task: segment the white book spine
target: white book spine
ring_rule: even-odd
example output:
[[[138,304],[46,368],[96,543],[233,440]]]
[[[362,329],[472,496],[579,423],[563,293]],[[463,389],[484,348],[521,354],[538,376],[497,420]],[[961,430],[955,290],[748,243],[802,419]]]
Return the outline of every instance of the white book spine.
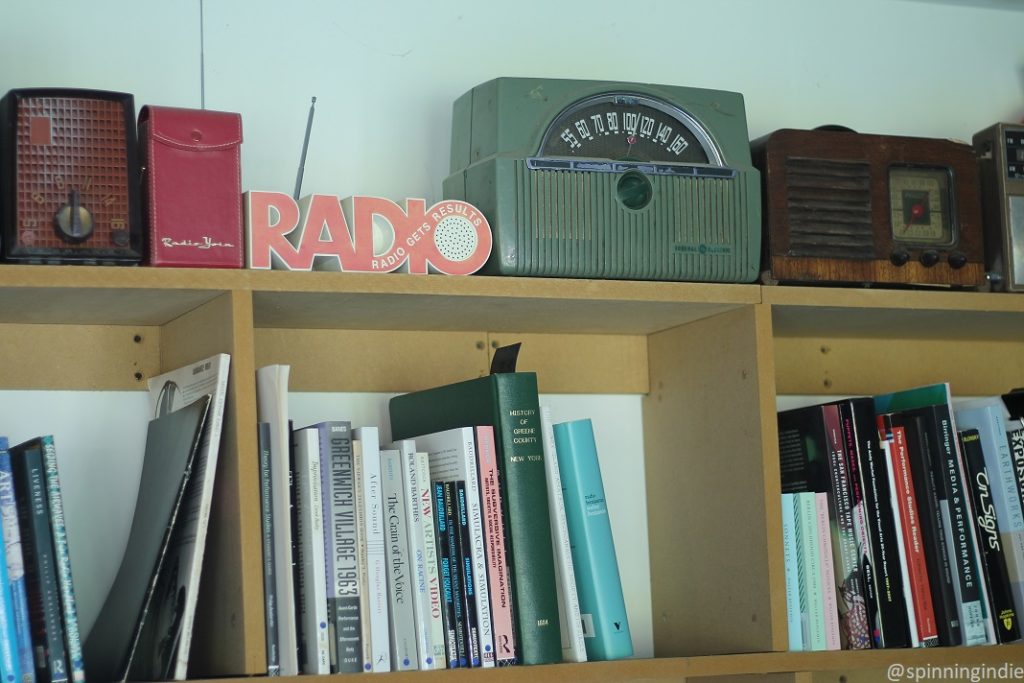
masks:
[[[541,405],[541,419],[552,537],[554,547],[556,588],[559,605],[563,658],[567,662],[587,662],[581,611],[578,597],[562,488],[556,453],[550,408]]]
[[[360,445],[357,454],[361,462],[361,475],[360,480],[365,514],[361,517],[366,545],[367,600],[370,628],[370,671],[377,673],[391,671],[391,658],[389,629],[387,568],[385,542],[379,432],[378,427],[360,427],[354,430],[354,435]]]
[[[322,488],[321,489],[319,434],[317,429],[309,428],[294,431],[296,476],[298,480],[298,531],[301,560],[299,564],[300,580],[300,609],[302,622],[305,657],[302,663],[303,674],[330,674],[330,646],[328,629],[327,598],[327,583],[323,529]]]
[[[417,670],[419,663],[415,622],[415,597],[414,578],[410,556],[406,503],[403,480],[403,461],[398,449],[381,449],[381,468],[383,500],[383,511],[385,522],[385,544],[387,555],[389,615],[389,632],[391,647],[392,671]]]
[[[433,491],[430,479],[429,458],[426,452],[416,451],[417,478],[419,493],[420,516],[423,526],[424,548],[426,580],[429,599],[430,642],[432,649],[433,669],[442,669],[446,667],[445,634],[442,612],[441,582],[439,573]]]
[[[917,628],[916,612],[912,596],[908,561],[903,533],[902,515],[898,498],[900,494],[899,488],[896,484],[895,472],[890,442],[882,438],[881,443],[885,461],[886,471],[890,486],[890,508],[895,524],[896,537],[895,542],[900,571],[904,589],[904,594],[908,620],[908,628],[911,647],[920,647],[921,643]]]
[[[420,670],[428,670],[435,668],[435,663],[430,615],[431,609],[431,601],[427,577],[424,526],[421,512],[420,487],[415,441],[411,440],[404,440],[391,445],[401,453],[403,476],[403,484],[406,497],[406,517],[408,524],[410,558],[413,577],[415,626]]]
[[[287,390],[290,371],[289,365],[270,365],[257,369],[257,396],[258,420],[270,424],[271,440],[273,515],[274,538],[273,542],[277,603],[277,618],[280,672],[282,676],[293,676],[299,673],[293,562],[292,555],[289,443]]]

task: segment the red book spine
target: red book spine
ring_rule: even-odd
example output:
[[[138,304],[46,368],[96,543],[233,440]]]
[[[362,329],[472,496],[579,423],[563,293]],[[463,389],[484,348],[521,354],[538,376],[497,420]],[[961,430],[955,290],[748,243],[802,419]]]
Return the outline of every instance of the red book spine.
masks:
[[[893,487],[899,501],[900,517],[910,581],[910,591],[913,602],[919,640],[924,647],[937,644],[938,636],[931,596],[930,584],[926,566],[919,517],[903,428],[893,426],[891,430],[891,437],[894,478]]]

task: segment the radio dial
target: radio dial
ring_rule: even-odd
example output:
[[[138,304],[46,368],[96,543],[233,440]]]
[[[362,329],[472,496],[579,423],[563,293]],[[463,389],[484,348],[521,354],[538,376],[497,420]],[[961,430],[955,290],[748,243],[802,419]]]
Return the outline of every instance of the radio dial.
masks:
[[[953,252],[948,256],[948,261],[952,269],[959,269],[963,267],[967,264],[968,260],[965,254],[958,252]]]
[[[69,242],[76,243],[86,240],[93,233],[93,218],[91,212],[86,208],[81,206],[79,192],[73,189],[69,194],[67,203],[62,206],[56,213],[54,217],[54,224],[59,236]]]
[[[920,257],[920,261],[924,267],[933,267],[939,262],[940,256],[938,252],[934,250],[924,250]]]
[[[896,266],[902,266],[909,262],[910,258],[909,252],[905,250],[899,250],[892,252],[890,259],[891,263]]]

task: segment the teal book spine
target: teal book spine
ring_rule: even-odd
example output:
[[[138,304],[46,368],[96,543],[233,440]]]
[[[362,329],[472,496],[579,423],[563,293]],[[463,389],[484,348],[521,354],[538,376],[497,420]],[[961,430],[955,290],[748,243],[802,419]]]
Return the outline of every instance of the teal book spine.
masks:
[[[797,500],[796,517],[798,533],[798,548],[803,560],[803,572],[806,583],[806,618],[808,622],[808,637],[805,641],[805,650],[822,651],[827,650],[825,605],[818,531],[816,520],[815,492],[797,492]]]
[[[789,646],[789,651],[800,651],[804,650],[801,615],[800,582],[796,521],[794,509],[795,493],[782,493],[782,523],[787,611]]]
[[[584,641],[589,661],[612,660],[632,656],[633,648],[620,578],[592,423],[589,419],[554,424],[553,428],[578,595],[584,628]]]
[[[12,594],[12,584],[10,580],[6,561],[0,556],[0,675],[5,683],[19,683],[22,675],[19,642],[16,626],[16,611]],[[7,450],[8,444],[6,437],[0,437],[0,457],[10,460]],[[2,485],[9,495],[10,491],[10,476],[9,472],[3,475]]]

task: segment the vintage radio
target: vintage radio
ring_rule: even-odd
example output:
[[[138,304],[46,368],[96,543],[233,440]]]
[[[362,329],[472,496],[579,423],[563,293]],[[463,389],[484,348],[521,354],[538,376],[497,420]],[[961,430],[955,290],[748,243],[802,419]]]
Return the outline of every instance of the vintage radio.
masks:
[[[3,184],[0,190],[3,208],[3,257],[13,262],[138,264],[143,254],[134,104],[131,94],[77,89],[23,89],[10,91],[0,102],[0,141]]]
[[[493,228],[493,248],[484,272],[495,274],[600,278],[751,282],[757,278],[760,247],[760,187],[758,174],[751,164],[743,99],[740,94],[714,90],[629,83],[517,78],[498,78],[473,89],[454,102],[451,173],[444,183],[444,197],[465,200],[482,210]]]
[[[986,264],[993,289],[1014,292],[1024,291],[1024,124],[998,123],[974,135],[973,142],[979,161],[982,196]]]
[[[971,146],[948,140],[865,134],[832,128],[812,130],[781,129],[753,142],[754,162],[763,174],[765,230],[763,269],[764,282],[889,284],[976,287],[986,284],[977,164]]]

